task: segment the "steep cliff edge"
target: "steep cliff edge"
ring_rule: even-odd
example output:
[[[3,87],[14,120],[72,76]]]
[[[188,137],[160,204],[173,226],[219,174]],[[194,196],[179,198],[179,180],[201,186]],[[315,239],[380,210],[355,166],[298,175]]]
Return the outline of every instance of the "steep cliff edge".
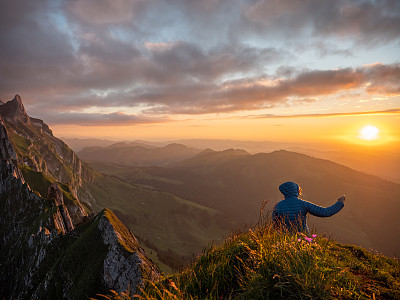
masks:
[[[43,196],[47,197],[47,186],[42,192],[41,188],[43,179],[39,180],[40,176],[45,177],[49,183],[56,182],[60,183],[60,188],[64,191],[65,204],[71,214],[71,217],[74,223],[79,223],[91,212],[90,203],[96,200],[85,190],[85,182],[89,182],[92,180],[94,171],[83,163],[71,149],[62,141],[54,136],[48,125],[41,120],[29,117],[26,112],[20,96],[16,95],[14,99],[5,103],[0,105],[0,116],[2,120],[0,122],[0,150],[2,159],[12,159],[14,163],[24,174],[25,179],[29,185]],[[11,148],[15,150],[8,150]]]
[[[13,100],[0,105],[0,298],[9,299],[86,299],[99,293],[105,293],[111,289],[121,293],[129,290],[131,295],[137,293],[146,280],[155,280],[159,275],[156,266],[146,257],[133,234],[123,225],[111,211],[104,210],[94,217],[90,212],[90,208],[80,202],[77,196],[79,188],[84,188],[84,180],[90,180],[91,172],[64,143],[52,136],[51,130],[43,122],[28,117],[23,107],[20,97],[16,96]]]
[[[2,160],[0,165],[0,297],[8,299],[20,298],[49,299],[85,299],[100,292],[106,292],[111,289],[122,292],[129,289],[132,295],[138,292],[138,287],[143,286],[145,280],[149,279],[154,280],[159,276],[156,267],[146,257],[133,235],[115,216],[111,211],[104,210],[91,220],[78,226],[70,232],[66,221],[62,205],[56,205],[55,199],[46,199],[36,195],[18,175],[15,167],[12,163]]]

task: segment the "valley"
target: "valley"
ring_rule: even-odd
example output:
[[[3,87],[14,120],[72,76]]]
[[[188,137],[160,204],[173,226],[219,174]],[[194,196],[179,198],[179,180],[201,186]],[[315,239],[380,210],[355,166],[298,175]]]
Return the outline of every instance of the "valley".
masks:
[[[211,150],[175,143],[166,145],[142,141],[124,142],[81,149],[77,156],[62,140],[55,137],[50,129],[42,120],[31,118],[26,114],[20,96],[12,100],[0,106],[0,149],[2,165],[0,176],[2,241],[1,255],[9,259],[0,263],[1,270],[2,294],[20,296],[30,293],[37,295],[63,295],[68,298],[77,295],[92,295],[96,292],[112,289],[123,291],[132,283],[139,284],[146,280],[156,281],[160,274],[174,272],[186,266],[210,245],[219,245],[233,232],[245,232],[263,220],[268,220],[275,203],[282,199],[278,186],[288,180],[297,182],[304,190],[302,198],[323,206],[330,206],[343,193],[347,198],[344,210],[330,219],[309,217],[309,225],[318,235],[344,243],[357,245],[394,257],[399,251],[400,222],[398,218],[400,192],[399,184],[360,172],[335,162],[292,151],[282,150],[254,154],[242,149]],[[79,281],[78,273],[86,279],[85,284],[72,284]],[[26,265],[22,270],[15,267],[22,263]],[[61,274],[51,270],[62,269]],[[29,274],[23,278],[21,271]],[[13,251],[16,244],[20,251]]]
[[[257,223],[262,202],[267,202],[263,212],[269,216],[273,207],[282,197],[277,188],[283,182],[289,180],[297,182],[304,190],[303,199],[325,206],[332,205],[342,193],[348,197],[345,208],[340,214],[328,219],[322,219],[310,216],[309,224],[319,233],[324,233],[346,243],[353,243],[377,250],[391,256],[399,251],[400,240],[397,238],[399,225],[396,216],[399,206],[398,198],[400,194],[399,185],[374,176],[361,173],[333,162],[290,151],[276,151],[269,153],[251,154],[243,150],[230,149],[222,151],[207,149],[192,157],[168,166],[133,166],[120,164],[114,164],[103,157],[102,162],[96,161],[89,162],[94,169],[109,176],[115,176],[122,181],[133,186],[139,185],[158,193],[165,193],[186,201],[217,212],[218,217],[213,226],[202,229],[211,240],[228,235],[230,231],[244,228],[250,224]],[[173,251],[177,251],[174,245],[169,245]],[[174,201],[168,201],[169,205],[174,206]]]

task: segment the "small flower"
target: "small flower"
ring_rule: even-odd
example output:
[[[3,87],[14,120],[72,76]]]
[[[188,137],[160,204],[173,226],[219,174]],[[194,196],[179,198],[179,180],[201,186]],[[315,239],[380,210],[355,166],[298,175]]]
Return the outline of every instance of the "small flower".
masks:
[[[306,238],[304,239],[310,243],[314,240],[313,239],[308,237],[304,237]]]
[[[317,234],[313,234],[312,237],[314,240],[317,236]]]
[[[303,239],[299,238],[297,240],[298,242],[302,242],[300,241]]]

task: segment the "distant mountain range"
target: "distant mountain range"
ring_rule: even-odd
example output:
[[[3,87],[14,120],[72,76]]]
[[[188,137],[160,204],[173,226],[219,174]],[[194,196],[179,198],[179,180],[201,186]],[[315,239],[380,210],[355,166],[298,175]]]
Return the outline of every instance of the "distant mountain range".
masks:
[[[114,155],[108,147],[114,144],[120,147],[127,147],[140,146],[145,147],[162,148],[170,144],[179,144],[194,149],[211,149],[217,151],[222,151],[228,149],[242,149],[252,154],[262,153],[266,153],[278,150],[286,150],[306,154],[318,158],[330,160],[368,174],[377,176],[393,182],[400,183],[400,174],[398,167],[400,164],[400,152],[395,149],[400,149],[400,145],[397,142],[397,147],[385,150],[381,147],[349,146],[345,147],[331,144],[317,143],[280,142],[262,141],[247,141],[204,139],[190,139],[173,141],[157,142],[153,142],[141,140],[136,140],[132,142],[126,141],[119,142],[115,141],[96,139],[63,139],[74,151],[78,152],[82,151],[85,158],[91,160],[88,154],[90,153],[109,162],[106,152],[113,158]],[[142,163],[145,165],[151,164],[158,165],[165,163],[162,159],[158,162],[157,160],[152,161],[148,159]],[[132,165],[140,165],[140,160],[132,158]],[[175,157],[174,160],[177,161],[187,158],[187,155],[181,158]],[[92,147],[99,147],[97,150]],[[83,151],[84,148],[90,148]],[[129,164],[126,160],[125,164]]]
[[[179,144],[169,144],[163,147],[158,148],[144,144],[134,142],[129,143],[119,143],[113,144],[107,147],[88,147],[77,153],[81,159],[88,161],[99,161],[123,165],[131,165],[146,166],[159,165],[159,166],[172,164],[194,156],[202,151]]]
[[[341,194],[347,194],[346,206],[339,214],[327,219],[309,218],[320,234],[325,232],[340,240],[378,250],[390,256],[400,252],[400,222],[397,215],[400,210],[400,185],[374,176],[364,174],[333,162],[290,151],[278,151],[254,154],[235,148],[219,151],[175,143],[164,144],[141,141],[105,144],[96,140],[101,146],[83,149],[78,156],[62,141],[55,137],[47,124],[26,114],[21,98],[17,96],[12,100],[0,105],[0,295],[5,298],[88,298],[112,289],[122,293],[130,286],[131,297],[145,282],[159,279],[160,273],[153,260],[164,269],[182,267],[210,242],[217,243],[233,230],[248,229],[248,224],[258,222],[262,201],[269,200],[263,212],[267,217],[274,204],[283,197],[278,190],[279,183],[290,180],[298,182],[304,190],[304,199],[326,206],[334,203]],[[83,162],[80,157],[86,157],[91,164]]]
[[[76,152],[79,152],[85,148],[100,147],[107,147],[113,145],[140,146],[161,147],[169,144],[161,143],[144,141],[140,140],[130,141],[119,141],[103,139],[99,139],[69,138],[61,138],[64,142],[68,144],[68,146]]]
[[[100,171],[117,176],[128,183],[141,184],[152,187],[156,190],[169,193],[219,212],[227,227],[231,229],[244,227],[244,225],[257,222],[259,210],[263,201],[268,200],[266,210],[271,211],[275,203],[283,198],[277,189],[281,183],[289,180],[297,182],[304,190],[303,198],[323,206],[332,205],[340,195],[346,194],[347,198],[345,208],[336,216],[325,219],[310,217],[310,221],[320,233],[325,232],[345,242],[358,244],[368,248],[373,248],[392,256],[400,251],[400,221],[397,217],[400,206],[400,185],[369,175],[364,174],[330,161],[315,158],[302,154],[286,151],[279,151],[252,155],[242,150],[231,149],[223,151],[206,150],[191,158],[168,168],[158,167],[124,167],[101,163],[94,163],[93,166]]]

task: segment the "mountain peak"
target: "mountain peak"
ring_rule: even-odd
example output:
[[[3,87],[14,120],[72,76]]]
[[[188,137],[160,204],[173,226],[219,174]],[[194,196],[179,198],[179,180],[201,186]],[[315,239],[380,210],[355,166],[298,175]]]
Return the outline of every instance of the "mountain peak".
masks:
[[[22,104],[22,100],[20,96],[21,95],[16,94],[13,100],[10,101],[14,101],[20,104],[21,106]]]
[[[19,121],[23,123],[28,124],[30,123],[30,119],[26,112],[20,96],[19,95],[15,95],[14,99],[0,105],[0,115],[4,118],[10,121],[15,121],[13,122]]]

